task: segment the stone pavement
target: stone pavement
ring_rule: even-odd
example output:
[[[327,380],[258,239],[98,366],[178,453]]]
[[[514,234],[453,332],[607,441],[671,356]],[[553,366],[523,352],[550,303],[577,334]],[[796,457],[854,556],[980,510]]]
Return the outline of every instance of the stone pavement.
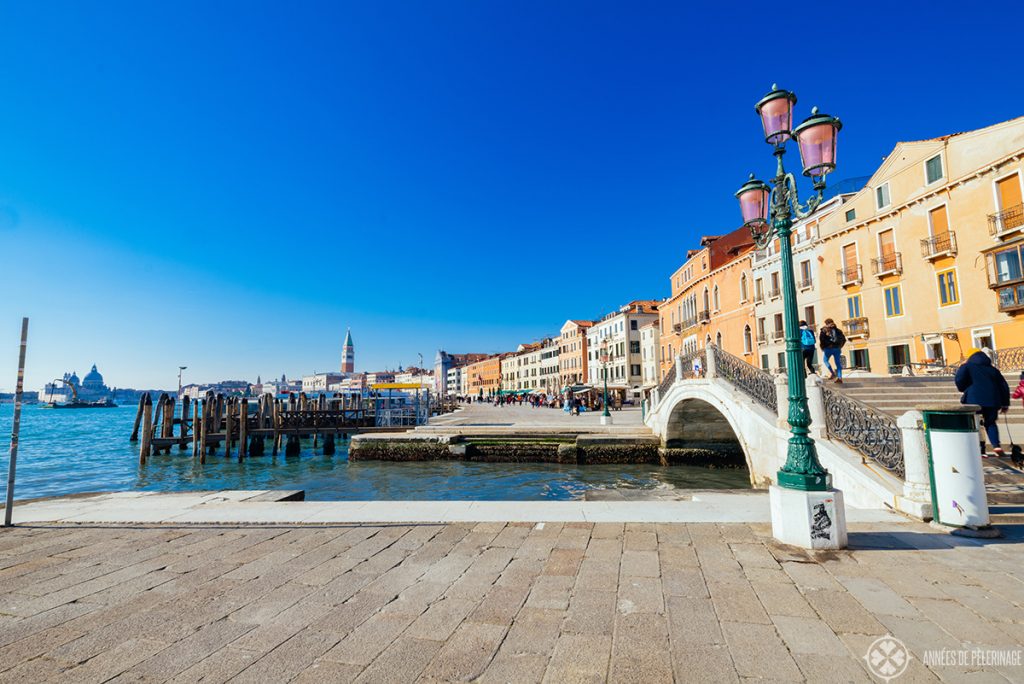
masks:
[[[496,407],[490,404],[472,403],[453,413],[434,417],[429,422],[430,426],[474,425],[493,426],[511,426],[522,428],[554,426],[561,427],[599,427],[601,411],[585,411],[576,417],[560,409],[544,407],[533,408],[525,404],[521,405]],[[611,412],[612,426],[622,426],[637,427],[643,426],[642,413],[639,408],[623,407],[623,409]]]
[[[920,524],[851,524],[851,551],[810,554],[775,544],[764,524],[488,523],[303,526],[34,526],[0,530],[0,682],[11,682],[430,681],[734,681],[759,678],[780,681],[873,681],[863,657],[875,639],[892,633],[913,653],[907,673],[894,681],[1023,681],[1024,669],[1011,663],[1024,647],[1024,527],[1005,525],[1006,539],[987,542],[949,537]],[[1005,662],[986,667],[956,654],[996,648]]]

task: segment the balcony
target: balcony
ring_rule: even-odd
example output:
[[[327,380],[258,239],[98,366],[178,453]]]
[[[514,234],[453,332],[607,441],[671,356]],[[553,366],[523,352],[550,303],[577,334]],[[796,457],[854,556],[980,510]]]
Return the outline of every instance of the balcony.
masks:
[[[843,320],[842,327],[845,334],[848,339],[861,338],[867,339],[869,336],[869,327],[867,317],[860,317],[851,319]]]
[[[1020,204],[988,216],[989,224],[989,231],[992,236],[1001,237],[1024,229],[1024,204]]]
[[[802,278],[798,279],[797,284],[797,288],[801,291],[809,290],[813,288],[813,279],[809,276]]]
[[[781,298],[781,291],[779,287],[773,287],[768,290],[768,296],[769,300],[773,300]]]
[[[765,304],[765,297],[763,291],[759,291],[754,296],[754,301],[755,305]]]
[[[672,325],[672,331],[676,333],[678,333],[682,331],[682,324],[680,323],[676,323]]]
[[[754,251],[754,263],[759,263],[767,259],[770,255],[767,249],[759,249]]]
[[[697,321],[696,317],[689,317],[681,321],[681,326],[682,330],[686,330],[693,327],[697,326]]]
[[[892,252],[873,259],[871,261],[872,274],[879,278],[891,275],[899,275],[902,271],[902,261],[900,252]]]
[[[762,331],[763,332],[758,332],[756,336],[756,340],[758,345],[763,345],[767,343],[767,337],[766,333]]]
[[[784,341],[785,337],[785,333],[784,330],[773,329],[770,333],[770,338],[773,343]]]
[[[1018,313],[1024,311],[1024,283],[1017,284],[1003,287],[996,290],[998,297],[998,307],[999,311],[1007,313]]]
[[[709,323],[711,319],[711,314],[709,310],[705,309],[698,312],[697,319],[697,323]]]
[[[837,281],[840,286],[844,287],[863,284],[863,269],[861,264],[855,264],[837,270]]]
[[[950,231],[938,234],[920,241],[922,256],[930,260],[950,256],[955,256],[957,253],[957,248],[956,235],[954,231]]]

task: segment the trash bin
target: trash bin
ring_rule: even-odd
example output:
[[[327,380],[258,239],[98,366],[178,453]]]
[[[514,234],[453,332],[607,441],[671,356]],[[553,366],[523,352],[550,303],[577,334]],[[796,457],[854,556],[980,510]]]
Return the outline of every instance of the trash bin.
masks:
[[[934,522],[947,526],[976,528],[988,526],[990,522],[982,463],[978,453],[976,415],[979,407],[972,405],[945,404],[920,408],[923,415],[928,448],[928,461]]]

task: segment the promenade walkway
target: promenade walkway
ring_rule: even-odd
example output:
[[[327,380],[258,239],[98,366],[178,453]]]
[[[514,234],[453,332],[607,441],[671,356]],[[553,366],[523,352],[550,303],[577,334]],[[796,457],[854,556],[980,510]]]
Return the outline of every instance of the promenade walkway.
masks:
[[[948,537],[922,524],[889,522],[851,524],[850,550],[813,555],[774,544],[766,524],[476,523],[300,526],[159,526],[41,525],[0,530],[0,681],[7,682],[344,682],[349,681],[624,682],[773,680],[778,681],[873,681],[864,657],[875,640],[891,633],[912,653],[907,673],[895,681],[1024,681],[1019,655],[1024,648],[1024,529],[1004,525],[1005,539],[988,542]]]

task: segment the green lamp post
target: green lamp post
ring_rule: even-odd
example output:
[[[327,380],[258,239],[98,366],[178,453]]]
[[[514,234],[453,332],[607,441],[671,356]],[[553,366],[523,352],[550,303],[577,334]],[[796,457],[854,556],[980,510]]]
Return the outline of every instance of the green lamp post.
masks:
[[[602,419],[610,419],[611,415],[608,406],[608,401],[607,366],[609,359],[609,347],[607,337],[602,339],[600,347],[600,356],[602,365],[603,377],[603,406]]]
[[[773,86],[772,90],[754,106],[761,118],[767,143],[773,146],[773,153],[777,160],[777,172],[770,185],[755,179],[754,175],[736,192],[745,226],[749,229],[756,245],[762,249],[778,237],[780,248],[788,385],[790,437],[788,441],[787,461],[777,474],[780,487],[808,491],[824,491],[831,487],[831,476],[820,464],[813,439],[809,435],[810,417],[805,386],[805,373],[802,360],[796,289],[790,238],[794,216],[799,220],[813,213],[821,203],[827,174],[835,169],[836,140],[841,124],[838,118],[819,113],[814,107],[810,117],[792,129],[792,111],[797,99],[794,93]],[[795,177],[784,170],[783,161],[786,144],[791,138],[797,141],[803,165],[803,174],[811,179],[814,190],[805,207],[800,205]]]

